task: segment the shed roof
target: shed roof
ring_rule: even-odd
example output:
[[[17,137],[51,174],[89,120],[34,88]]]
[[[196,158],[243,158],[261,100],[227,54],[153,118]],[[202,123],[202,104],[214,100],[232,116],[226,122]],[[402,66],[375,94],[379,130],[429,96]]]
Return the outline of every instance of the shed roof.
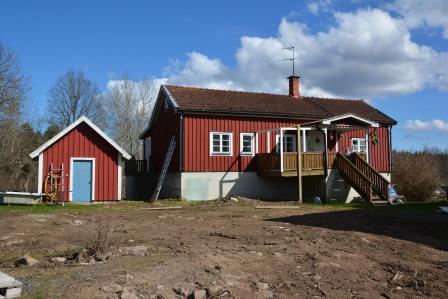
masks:
[[[33,159],[39,156],[39,154],[46,150],[48,148],[71,131],[76,127],[82,123],[86,123],[90,127],[97,133],[107,142],[119,152],[125,159],[129,160],[132,156],[122,148],[109,137],[91,121],[84,115],[77,120],[56,135],[34,151],[29,155]]]

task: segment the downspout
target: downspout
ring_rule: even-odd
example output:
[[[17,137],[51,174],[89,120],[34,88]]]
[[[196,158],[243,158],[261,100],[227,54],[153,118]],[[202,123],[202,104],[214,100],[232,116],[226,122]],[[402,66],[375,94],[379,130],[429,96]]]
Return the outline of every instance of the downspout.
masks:
[[[179,170],[181,173],[184,169],[183,160],[183,148],[184,144],[183,139],[183,121],[184,123],[183,113],[180,113],[179,124],[179,164]]]
[[[393,161],[392,158],[392,126],[388,126],[389,140],[389,171],[391,177]]]

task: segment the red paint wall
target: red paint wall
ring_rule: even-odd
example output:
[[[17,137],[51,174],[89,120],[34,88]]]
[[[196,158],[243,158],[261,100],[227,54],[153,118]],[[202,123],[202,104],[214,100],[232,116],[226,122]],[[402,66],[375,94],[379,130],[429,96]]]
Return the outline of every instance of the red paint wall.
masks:
[[[389,132],[387,126],[382,126],[378,128],[372,128],[368,129],[369,139],[369,160],[371,164],[377,171],[384,172],[390,172],[389,157]],[[346,132],[340,135],[338,141],[338,148],[340,152],[344,152],[351,149],[351,138],[365,138],[366,134],[366,130],[355,130]],[[336,139],[333,131],[333,140],[330,139],[328,143],[330,151],[334,151],[336,148]],[[377,137],[378,143],[374,144],[372,141],[372,138],[375,131]]]
[[[229,171],[256,171],[256,164],[253,156],[240,156],[240,133],[252,132],[269,129],[292,126],[304,121],[279,120],[275,119],[260,119],[224,117],[187,116],[184,117],[184,140],[183,144],[184,148],[184,171],[198,172]],[[381,127],[376,129],[379,142],[375,145],[370,141],[370,161],[373,167],[381,172],[389,172],[389,140],[387,127]],[[233,156],[210,156],[209,151],[209,133],[213,131],[233,133]],[[351,138],[356,137],[365,138],[365,130],[348,131],[340,135],[339,140],[339,151],[343,152],[351,143]],[[266,152],[266,133],[261,133],[258,139],[259,152]],[[336,138],[329,138],[328,143],[328,149],[335,151]],[[275,151],[275,132],[271,132],[270,137],[271,151]],[[369,129],[371,134],[375,129]]]
[[[69,198],[67,190],[69,190],[71,170],[70,167],[70,157],[80,157],[95,158],[95,188],[94,201],[104,201],[117,200],[118,194],[118,152],[97,133],[85,123],[82,123],[75,128],[48,148],[43,153],[43,175],[44,181],[50,169],[50,163],[53,163],[53,168],[59,168],[63,162],[66,175],[64,183],[66,192],[63,197],[67,202]]]
[[[256,164],[253,156],[240,156],[240,133],[251,133],[262,130],[291,126],[301,121],[262,119],[225,117],[216,117],[210,118],[202,116],[184,116],[184,171],[198,172],[211,171],[256,171]],[[209,133],[213,131],[233,133],[233,156],[210,156],[209,151]],[[266,152],[266,133],[259,134],[258,144],[259,148],[259,152]],[[271,132],[270,136],[271,142],[271,151],[275,150],[275,132]]]
[[[158,106],[154,109],[159,109],[158,117],[149,135],[151,136],[151,149],[152,159],[156,171],[160,172],[168,149],[171,138],[174,134],[176,137],[176,147],[172,157],[169,169],[170,172],[179,172],[179,156],[180,142],[179,135],[180,115],[175,113],[171,105],[166,111],[164,101],[160,101]]]

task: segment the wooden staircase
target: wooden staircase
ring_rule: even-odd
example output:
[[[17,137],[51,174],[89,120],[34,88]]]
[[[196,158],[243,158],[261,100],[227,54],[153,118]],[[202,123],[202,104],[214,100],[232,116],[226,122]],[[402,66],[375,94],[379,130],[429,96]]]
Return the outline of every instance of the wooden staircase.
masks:
[[[389,192],[388,190],[389,182],[357,153],[351,154],[348,158],[342,154],[338,152],[335,159],[335,165],[340,170],[341,174],[359,194],[369,202],[375,205],[383,204],[387,204],[389,199]]]

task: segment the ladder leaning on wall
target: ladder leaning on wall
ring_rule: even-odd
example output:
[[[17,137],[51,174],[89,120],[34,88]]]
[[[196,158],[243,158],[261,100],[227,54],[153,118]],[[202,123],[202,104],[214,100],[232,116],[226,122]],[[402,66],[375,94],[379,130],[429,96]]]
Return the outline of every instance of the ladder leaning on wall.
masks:
[[[171,138],[167,153],[166,154],[162,169],[158,178],[157,184],[154,192],[150,200],[152,202],[158,199],[163,183],[165,179],[166,175],[176,144],[176,137],[175,135],[171,137]]]
[[[50,165],[50,169],[47,176],[44,185],[45,194],[49,200],[53,203],[54,201],[64,203],[65,179],[64,165],[62,162],[60,168],[54,168],[52,162]],[[48,189],[49,186],[49,191]]]

